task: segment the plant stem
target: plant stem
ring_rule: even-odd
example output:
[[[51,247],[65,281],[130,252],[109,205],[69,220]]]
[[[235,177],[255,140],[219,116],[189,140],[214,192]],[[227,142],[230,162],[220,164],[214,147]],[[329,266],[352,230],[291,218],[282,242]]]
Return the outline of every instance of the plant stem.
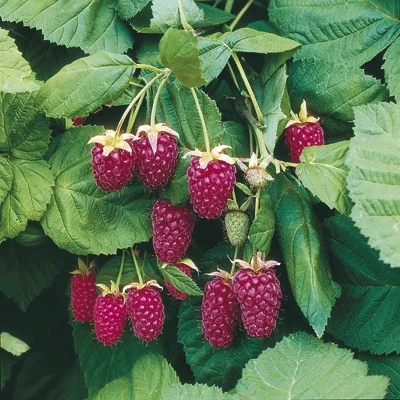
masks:
[[[141,69],[148,70],[157,74],[161,73],[164,71],[160,69],[151,65],[136,63],[135,64],[135,68]]]
[[[187,21],[186,17],[184,13],[183,7],[182,0],[178,0],[178,6],[181,22],[183,28],[187,31],[188,31],[192,32],[193,30],[189,23]]]
[[[136,105],[135,109],[132,108],[128,122],[126,132],[129,133],[130,133],[136,120],[137,116],[143,101],[145,97],[145,93],[143,91],[142,95]]]
[[[260,204],[260,190],[262,189],[258,188],[255,196],[255,219],[257,216],[258,211]]]
[[[124,266],[125,260],[125,250],[123,250],[122,253],[122,258],[118,275],[116,283],[116,286],[119,288],[120,283]]]
[[[138,277],[140,286],[141,285],[143,285],[143,279],[140,271],[140,267],[139,266],[135,255],[134,252],[133,248],[130,248],[131,252],[131,254],[135,267]]]
[[[251,5],[254,1],[255,0],[249,0],[245,5],[240,11],[237,15],[234,20],[229,27],[230,30],[232,31],[240,20]]]
[[[227,12],[231,13],[234,3],[235,0],[227,0],[226,2],[224,11]]]
[[[263,126],[265,125],[264,117],[263,116],[261,110],[257,101],[254,93],[249,82],[245,72],[237,55],[235,52],[232,52],[232,57],[238,69],[244,83],[253,105],[255,111],[257,116],[257,119],[260,125]]]
[[[233,260],[231,269],[230,273],[231,277],[234,273],[235,271],[235,266],[236,262],[235,261],[237,258],[239,246],[235,246],[235,251]]]
[[[209,140],[208,133],[203,113],[201,109],[197,94],[194,88],[191,88],[191,90],[196,106],[200,119],[201,122],[204,139],[206,150],[209,154],[211,151],[210,144]]]
[[[157,89],[155,96],[153,100],[152,109],[151,111],[150,124],[152,131],[155,125],[157,107],[159,99],[161,92],[169,77],[172,72],[171,69],[164,77],[162,81]]]
[[[119,134],[122,126],[128,114],[137,101],[139,100],[143,93],[144,93],[159,79],[165,74],[161,73],[157,75],[144,86],[133,99],[124,112],[117,126],[116,130],[115,141]]]

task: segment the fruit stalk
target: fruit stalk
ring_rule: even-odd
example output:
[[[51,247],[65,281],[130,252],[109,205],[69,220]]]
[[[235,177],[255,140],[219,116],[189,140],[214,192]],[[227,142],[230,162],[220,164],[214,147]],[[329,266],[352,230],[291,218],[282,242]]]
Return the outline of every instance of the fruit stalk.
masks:
[[[197,94],[194,88],[191,88],[191,90],[196,106],[200,119],[204,138],[204,140],[206,148],[206,152],[210,153],[211,150],[210,145],[207,128],[205,122],[204,117],[198,98]]]
[[[143,285],[143,280],[138,263],[133,249],[132,246],[130,249],[132,258],[135,266],[135,268],[137,272],[139,283],[141,285]]]
[[[151,113],[150,122],[151,130],[154,131],[156,116],[156,112],[159,99],[162,89],[168,80],[169,77],[172,72],[170,69],[165,75],[158,88],[157,89],[153,102]]]

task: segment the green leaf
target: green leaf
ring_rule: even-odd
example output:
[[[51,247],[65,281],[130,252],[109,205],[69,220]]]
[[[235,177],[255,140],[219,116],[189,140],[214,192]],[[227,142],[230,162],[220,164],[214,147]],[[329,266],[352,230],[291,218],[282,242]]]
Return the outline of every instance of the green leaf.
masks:
[[[67,47],[79,47],[87,53],[92,54],[102,50],[117,53],[123,53],[132,46],[133,37],[128,27],[118,16],[116,11],[100,0],[77,0],[72,3],[67,0],[48,0],[39,2],[35,0],[0,0],[0,16],[4,21],[22,22],[26,26],[42,30],[45,39]]]
[[[47,247],[29,248],[9,240],[0,245],[0,274],[2,278],[0,281],[0,290],[8,298],[16,302],[23,311],[26,311],[31,302],[46,288],[50,286],[56,276],[61,270],[60,259],[59,261],[60,253],[57,249]]]
[[[93,254],[112,254],[118,249],[130,247],[135,243],[148,241],[151,235],[151,220],[150,215],[153,195],[148,192],[143,185],[136,184],[128,186],[118,192],[105,193],[96,186],[90,167],[91,160],[90,147],[87,143],[90,138],[105,131],[103,127],[84,126],[71,129],[65,132],[54,146],[54,152],[49,161],[55,176],[55,185],[51,201],[41,221],[43,227],[46,233],[58,246],[78,255]]]
[[[296,301],[303,313],[318,336],[322,336],[333,306],[340,293],[340,287],[331,278],[329,261],[323,240],[319,223],[312,209],[311,201],[304,187],[293,177],[285,173],[281,172],[276,178],[272,185],[267,188],[275,208],[275,215],[277,236],[282,250],[284,260],[287,270],[291,288]]]
[[[271,244],[275,231],[275,224],[274,207],[272,203],[271,199],[266,190],[262,190],[260,197],[260,207],[257,213],[256,217],[252,223],[249,232],[249,239],[252,244],[260,251],[264,253],[268,254],[271,248]]]
[[[8,36],[8,32],[5,30],[0,28],[0,91],[12,93],[33,91],[39,89],[39,83],[34,81],[31,75],[32,71],[27,61],[25,60],[15,44],[13,39]]]
[[[25,342],[10,334],[6,332],[1,332],[0,336],[0,340],[1,348],[14,355],[15,356],[19,356],[29,350],[30,348]]]
[[[0,181],[0,205],[6,197],[8,193],[11,189],[13,180],[13,170],[10,164],[5,158],[1,157],[0,158],[0,169],[2,178]]]
[[[173,286],[180,291],[189,295],[196,296],[202,296],[202,291],[194,281],[183,272],[175,266],[170,265],[165,268],[161,268],[160,271],[165,279]]]
[[[368,350],[376,354],[389,353],[395,351],[400,352],[400,327],[397,322],[400,305],[400,271],[391,269],[379,260],[377,251],[371,248],[350,219],[343,216],[338,215],[325,221],[324,226],[335,275],[342,288],[342,296],[337,302],[326,330],[350,346],[363,350]]]
[[[241,370],[249,359],[257,356],[268,343],[275,343],[273,338],[264,339],[252,338],[248,337],[244,331],[237,334],[233,343],[229,348],[215,348],[205,340],[204,336],[201,329],[201,309],[200,305],[195,305],[195,298],[183,302],[180,306],[178,316],[179,320],[178,327],[178,341],[183,344],[187,362],[190,366],[198,382],[207,384],[220,386],[224,390],[229,390],[235,385],[241,374]],[[212,267],[216,268],[216,263],[214,262]],[[225,251],[225,259],[227,254]]]
[[[347,180],[348,188],[350,197],[355,204],[352,210],[351,217],[363,235],[369,238],[368,245],[380,251],[380,259],[394,267],[400,267],[400,255],[399,251],[400,235],[399,225],[400,211],[400,136],[398,127],[400,126],[400,106],[392,103],[381,103],[376,105],[359,106],[355,110],[355,136],[351,139],[347,162],[349,169]]]
[[[400,26],[398,22],[398,2],[373,0],[369,1],[359,1],[355,0],[343,1],[330,0],[323,2],[316,2],[312,0],[305,0],[300,2],[291,0],[274,0],[270,2],[268,11],[272,22],[276,24],[283,35],[301,43],[303,48],[295,55],[295,59],[305,59],[313,57],[358,67],[370,60],[392,42],[400,32]]]
[[[134,387],[135,380],[132,377],[132,370],[136,361],[144,355],[152,353],[157,354],[160,352],[160,346],[155,342],[144,345],[130,332],[124,333],[119,343],[114,346],[105,346],[96,340],[92,331],[92,327],[88,324],[81,324],[73,322],[73,334],[75,349],[79,357],[85,379],[86,384],[89,390],[89,398],[98,400],[116,398],[133,399]]]
[[[162,121],[179,133],[179,141],[180,145],[193,151],[196,147],[203,151],[206,151],[200,118],[190,89],[185,88],[174,82],[166,84],[161,92],[159,103],[157,110],[157,120]],[[195,88],[204,117],[211,147],[214,147],[218,145],[224,129],[221,119],[221,114],[215,102],[206,94],[201,90]],[[149,96],[150,105],[153,100],[153,96]],[[155,87],[150,90],[156,90]]]
[[[387,376],[390,380],[390,382],[387,393],[385,399],[396,399],[400,398],[400,354],[392,354],[385,356],[375,356],[368,353],[363,353],[358,355],[358,357],[361,361],[365,361],[368,365],[368,369],[370,374],[378,374]]]
[[[200,67],[200,63],[199,52],[197,46],[197,37],[191,32],[170,28],[164,35],[160,41],[160,54],[161,62],[167,67],[171,69],[182,84],[187,87],[194,87],[201,86],[207,82],[203,79]]]
[[[250,360],[243,371],[243,375],[233,392],[242,398],[247,398],[255,400],[268,398],[279,399],[350,399],[360,398],[383,399],[390,380],[383,376],[367,376],[368,369],[365,363],[354,359],[351,351],[338,348],[336,344],[324,342],[304,332],[299,332],[285,338],[272,349],[266,349],[256,360]]]
[[[348,123],[354,120],[354,106],[388,100],[388,92],[385,86],[378,80],[370,76],[365,75],[363,71],[348,64],[340,65],[324,60],[308,59],[303,61],[294,63],[289,67],[287,84],[294,111],[297,112],[304,98],[307,103],[307,107],[311,115],[322,118],[321,125],[328,128],[331,132],[341,131],[341,126],[344,122]]]
[[[117,0],[117,7],[118,15],[123,19],[127,20],[133,17],[143,9],[150,1],[151,0]]]
[[[36,104],[45,110],[47,115],[53,117],[78,117],[87,115],[92,112],[97,111],[103,104],[110,105],[119,97],[127,87],[135,70],[133,61],[128,56],[109,53],[101,50],[100,52],[77,60],[65,66],[55,75],[46,82],[41,89],[36,100]]]
[[[176,384],[171,384],[167,389],[165,393],[162,397],[162,400],[185,400],[190,399],[213,400],[227,400],[233,398],[225,393],[223,393],[221,389],[215,386],[210,386],[203,384],[197,383],[193,385],[187,384],[182,385]]]
[[[221,36],[221,40],[233,51],[238,52],[242,52],[259,53],[263,54],[285,52],[300,47],[300,43],[290,39],[271,33],[259,31],[251,28],[241,28],[232,32],[226,33]]]
[[[136,361],[133,368],[133,375],[134,397],[136,399],[140,399],[157,400],[162,398],[169,385],[174,384],[179,384],[179,379],[176,374],[176,373],[166,359],[159,355],[149,353],[143,356]]]
[[[1,351],[0,362],[1,363],[0,368],[0,380],[1,386],[0,390],[2,391],[6,384],[10,379],[12,375],[12,371],[13,365],[17,363],[18,359],[17,357],[13,357],[11,354],[4,351]]]
[[[349,141],[341,141],[330,145],[320,146],[311,146],[304,149],[300,157],[301,163],[295,168],[299,179],[310,192],[317,197],[331,208],[335,208],[341,213],[349,216],[352,206],[346,186],[346,180],[348,169],[345,163],[349,146]]]
[[[389,48],[384,55],[384,61],[383,68],[385,75],[385,77],[390,94],[395,97],[397,102],[400,102],[400,67],[398,59],[400,52],[400,38],[397,38],[392,44]]]
[[[232,121],[223,121],[223,127],[224,129],[221,138],[221,143],[222,143],[231,147],[231,149],[226,149],[225,153],[233,157],[240,157],[247,158],[250,153],[250,143],[248,135],[248,131],[245,126],[236,122]]]

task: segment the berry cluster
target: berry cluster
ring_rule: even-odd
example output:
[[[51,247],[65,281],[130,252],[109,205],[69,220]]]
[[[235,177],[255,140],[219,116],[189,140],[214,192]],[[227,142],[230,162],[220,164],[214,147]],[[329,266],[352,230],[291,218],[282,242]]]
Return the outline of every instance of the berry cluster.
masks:
[[[227,272],[213,272],[214,279],[206,284],[202,304],[202,330],[206,338],[213,347],[227,347],[232,343],[236,329],[241,321],[249,336],[260,338],[270,336],[276,325],[282,294],[279,281],[272,267],[280,263],[273,261],[263,261],[258,253],[257,257],[253,257],[250,264],[241,260],[234,260],[241,266],[232,278]]]

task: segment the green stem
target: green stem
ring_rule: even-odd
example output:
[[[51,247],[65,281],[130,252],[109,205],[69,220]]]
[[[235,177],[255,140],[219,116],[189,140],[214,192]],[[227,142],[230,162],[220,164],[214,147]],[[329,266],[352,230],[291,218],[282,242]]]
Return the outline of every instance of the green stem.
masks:
[[[132,108],[142,95],[144,93],[159,79],[165,74],[161,73],[157,75],[144,86],[133,99],[124,112],[117,126],[116,130],[116,134],[114,139],[116,142],[116,139],[119,135],[122,126],[127,116]]]
[[[118,275],[116,283],[116,286],[119,288],[120,283],[124,266],[125,260],[125,252],[123,249],[122,254],[122,258]]]
[[[192,28],[188,22],[187,23],[186,17],[184,13],[183,7],[182,0],[178,0],[178,6],[181,22],[183,28],[187,31],[193,32],[191,31],[193,30]]]
[[[237,258],[238,254],[239,246],[235,246],[235,251],[233,260],[231,269],[230,274],[232,277],[235,271],[235,266],[236,262],[235,261]]]
[[[161,73],[164,71],[160,69],[151,65],[136,63],[134,64],[135,68],[141,69],[148,70],[157,74]]]
[[[231,13],[234,3],[235,0],[227,0],[226,2],[224,11],[227,12]]]
[[[191,88],[191,90],[196,106],[200,119],[202,127],[202,128],[206,150],[209,154],[211,151],[210,144],[206,125],[203,113],[201,109],[197,94],[194,88]]]
[[[262,189],[258,188],[255,196],[255,217],[256,219],[257,215],[259,209],[260,203],[260,190]]]
[[[260,152],[261,157],[263,158],[267,158],[270,156],[267,150],[264,140],[262,132],[259,128],[255,128],[254,130],[255,132],[258,145]]]
[[[243,16],[254,1],[255,0],[249,0],[245,5],[240,11],[235,18],[229,27],[230,30],[232,31]]]
[[[136,120],[138,114],[143,101],[145,97],[145,93],[143,91],[142,95],[137,103],[136,107],[134,109],[132,108],[128,122],[126,132],[130,133]]]
[[[169,77],[172,72],[171,69],[164,77],[162,81],[157,89],[155,96],[153,100],[150,121],[151,130],[153,131],[154,125],[155,127],[156,113],[157,107],[159,99],[161,92]]]
[[[131,252],[131,254],[135,267],[138,277],[140,286],[141,285],[143,285],[143,279],[140,271],[140,267],[139,266],[135,255],[134,252],[133,248],[130,248]]]
[[[265,125],[264,117],[263,116],[261,110],[257,101],[254,93],[249,82],[245,72],[237,55],[235,52],[232,52],[232,57],[238,69],[244,83],[253,105],[255,111],[257,116],[257,119],[260,125],[263,126]]]

